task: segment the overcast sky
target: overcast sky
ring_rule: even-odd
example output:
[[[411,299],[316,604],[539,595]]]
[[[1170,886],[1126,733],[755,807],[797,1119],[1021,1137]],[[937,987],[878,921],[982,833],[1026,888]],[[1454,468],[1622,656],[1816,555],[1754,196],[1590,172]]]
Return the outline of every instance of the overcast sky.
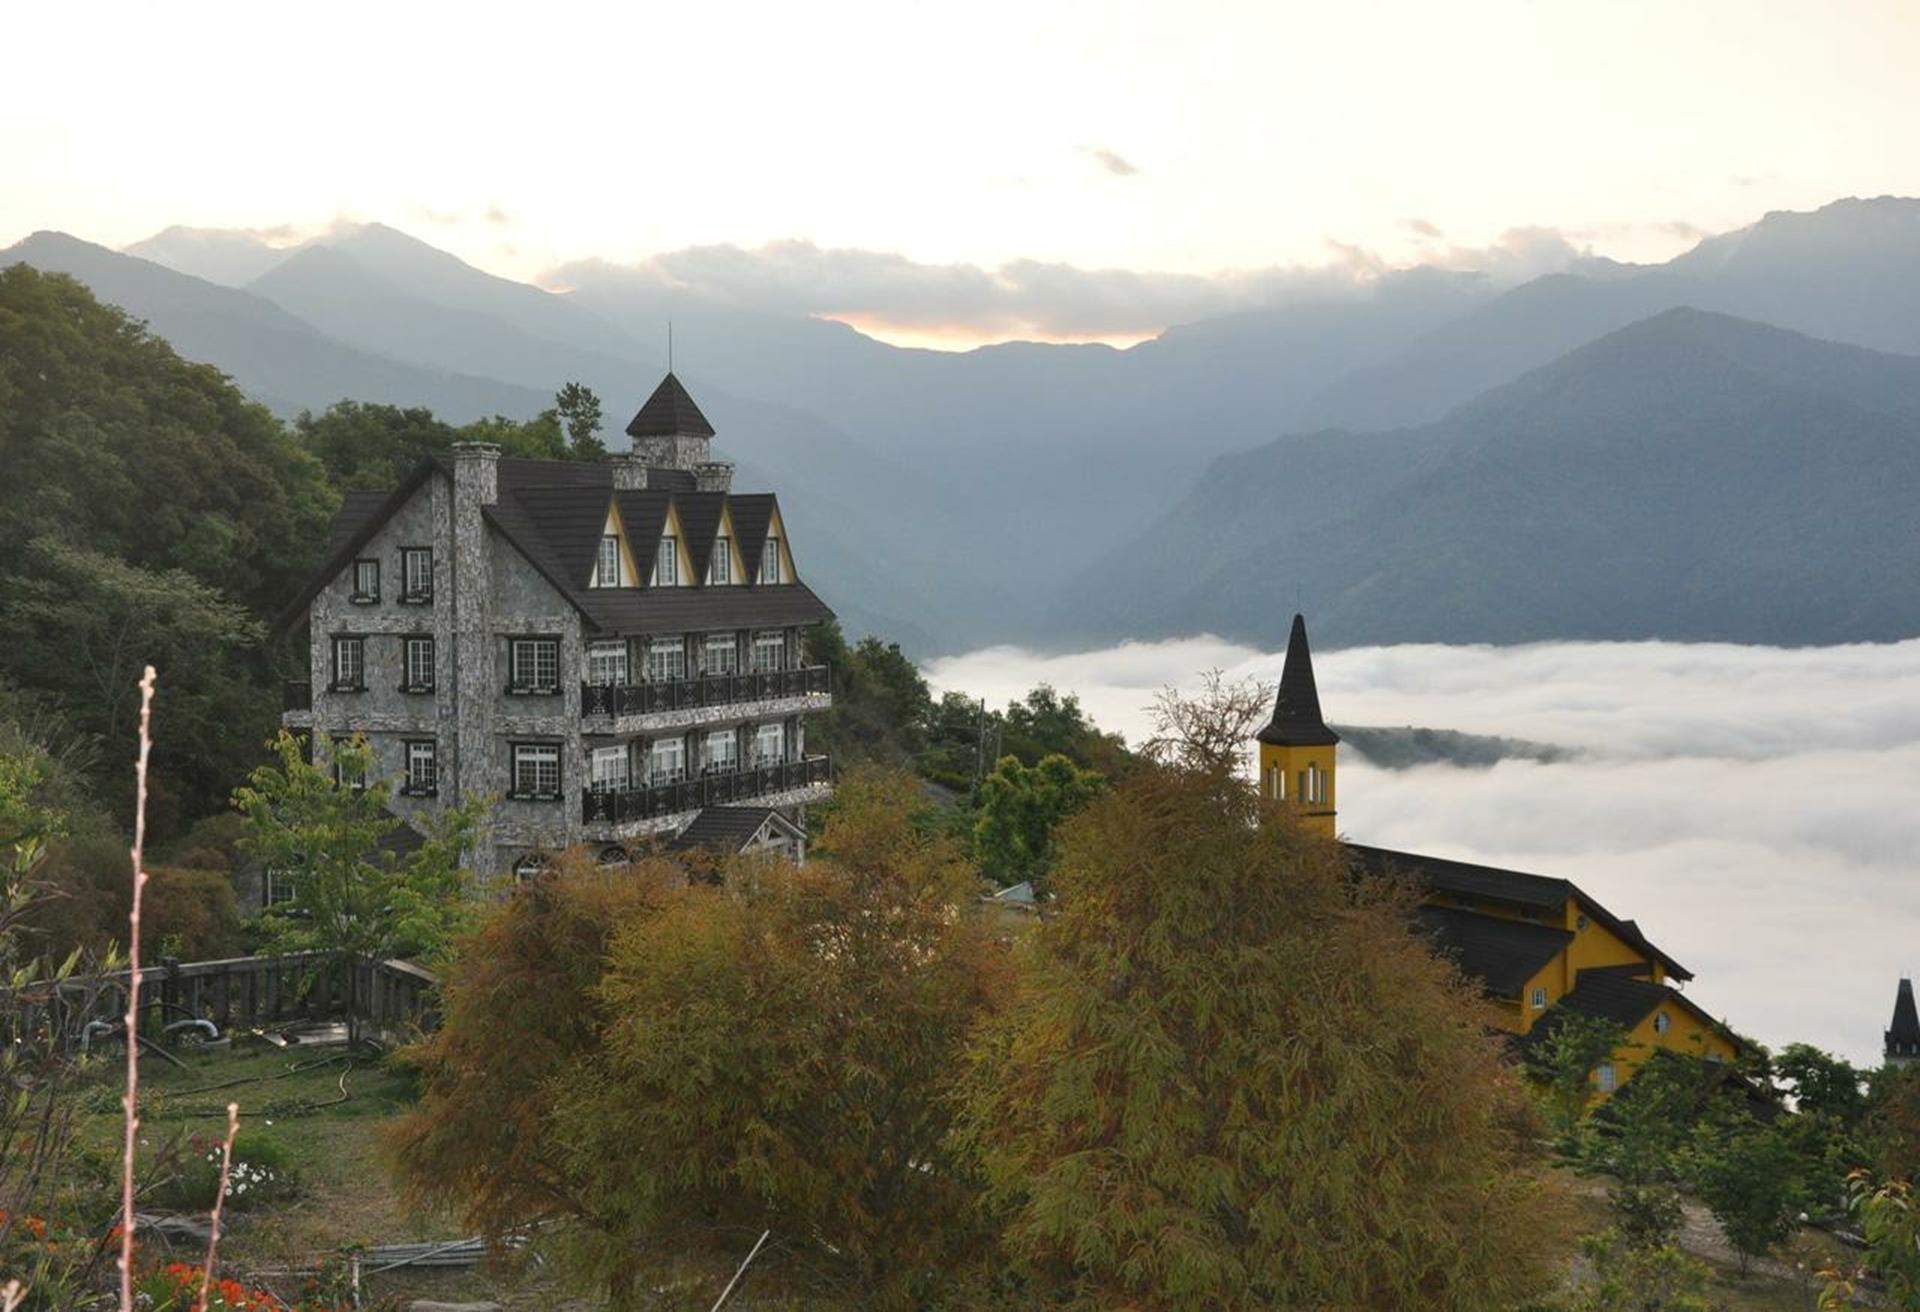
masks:
[[[0,245],[47,226],[119,246],[168,225],[314,228],[340,216],[388,221],[493,270],[523,276],[587,255],[627,261],[687,247],[788,241],[994,268],[1018,259],[1183,274],[1320,264],[1357,248],[1394,263],[1493,243],[1512,228],[1555,227],[1577,246],[1626,258],[1665,258],[1700,233],[1744,225],[1771,208],[1810,208],[1844,194],[1920,193],[1920,162],[1908,130],[1920,117],[1920,7],[1902,0],[1825,5],[1757,0],[1430,3],[1098,3],[578,5],[96,3],[17,5],[5,21],[10,56],[0,98]]]
[[[1357,841],[1571,878],[1696,973],[1687,993],[1742,1032],[1775,1047],[1799,1039],[1875,1066],[1899,976],[1920,974],[1920,809],[1912,800],[1920,769],[1920,640],[1905,643],[1787,650],[1719,644],[1561,643],[1515,647],[1406,645],[1321,652],[1314,662],[1324,710],[1334,724],[1416,725],[1519,737],[1577,749],[1574,758],[1550,765],[1510,760],[1488,770],[1433,767],[1391,773],[1370,767],[1342,749],[1339,829]],[[1277,679],[1283,656],[1202,638],[1048,657],[1002,647],[934,663],[930,678],[1004,703],[1041,680],[1079,693],[1097,722],[1141,741],[1154,691],[1212,666],[1236,675]]]

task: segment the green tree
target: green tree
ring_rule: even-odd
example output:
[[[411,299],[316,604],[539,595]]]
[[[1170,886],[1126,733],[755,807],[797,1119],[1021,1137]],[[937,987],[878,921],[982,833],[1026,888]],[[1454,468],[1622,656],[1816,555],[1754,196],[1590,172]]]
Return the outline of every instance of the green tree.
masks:
[[[1848,1126],[1857,1125],[1867,1112],[1868,1102],[1862,1073],[1850,1063],[1807,1044],[1795,1043],[1785,1047],[1773,1061],[1774,1071],[1786,1084],[1798,1111],[1824,1114]]]
[[[1105,784],[1102,776],[1081,769],[1063,755],[1053,754],[1028,767],[1014,756],[1004,757],[981,784],[973,835],[975,855],[989,878],[1000,884],[1031,880],[1039,891],[1045,891],[1053,859],[1054,832],[1060,823],[1086,805]]]
[[[1760,1126],[1749,1121],[1724,1131],[1712,1127],[1702,1131],[1689,1171],[1691,1188],[1709,1207],[1741,1260],[1744,1272],[1752,1258],[1768,1255],[1792,1233],[1802,1206],[1804,1190],[1802,1162],[1782,1126]]]
[[[960,1140],[980,1160],[1022,1306],[1152,1309],[1315,1307],[1483,1308],[1521,1303],[1550,1287],[1564,1258],[1559,1211],[1528,1131],[1528,1100],[1493,1043],[1486,1005],[1413,933],[1407,893],[1353,881],[1340,847],[1292,823],[1233,772],[1146,768],[1114,787],[1061,827],[1054,876],[1056,912],[1028,937],[1027,985],[1009,1008],[981,1031],[969,1065]]]
[[[602,423],[602,403],[591,389],[576,381],[568,381],[555,396],[555,408],[567,433],[570,457],[577,460],[605,459],[608,451],[600,437]]]
[[[463,907],[461,861],[472,846],[487,803],[479,799],[431,815],[426,840],[406,855],[387,842],[404,822],[386,805],[393,785],[372,775],[372,754],[362,740],[333,741],[317,736],[318,754],[338,764],[340,774],[307,762],[301,741],[284,732],[273,743],[274,762],[258,767],[234,794],[234,804],[250,824],[245,850],[294,889],[292,899],[265,912],[263,923],[269,945],[280,951],[320,951],[339,959],[438,956],[460,923]],[[365,788],[345,781],[366,779]]]
[[[1550,1124],[1564,1151],[1573,1149],[1586,1114],[1598,1093],[1593,1071],[1617,1052],[1626,1039],[1622,1027],[1602,1018],[1564,1010],[1543,1020],[1526,1051],[1526,1066],[1542,1093]]]
[[[295,431],[302,445],[320,461],[332,483],[339,489],[384,490],[394,487],[422,460],[445,451],[460,437],[455,427],[436,418],[429,409],[341,400],[317,415],[304,410],[295,421]]]
[[[548,408],[529,420],[521,421],[498,415],[480,419],[461,427],[457,432],[457,440],[489,443],[501,446],[504,455],[526,459],[565,460],[574,457],[557,411]]]
[[[1621,1231],[1610,1229],[1583,1241],[1582,1248],[1592,1270],[1591,1277],[1574,1290],[1564,1305],[1566,1312],[1716,1312],[1717,1306],[1708,1293],[1709,1269],[1670,1244],[1649,1245],[1637,1242]]]
[[[870,635],[849,647],[836,622],[815,626],[807,636],[809,663],[829,665],[835,706],[818,721],[818,732],[830,752],[847,766],[871,764],[893,767],[913,766],[925,746],[926,725],[932,709],[931,693],[915,665],[897,646]]]
[[[1128,753],[1118,735],[1102,733],[1088,718],[1075,695],[1061,695],[1051,686],[1043,683],[1007,706],[1001,721],[1000,753],[1014,756],[1027,765],[1035,765],[1048,755],[1061,755],[1076,764],[1114,777],[1123,772]]]

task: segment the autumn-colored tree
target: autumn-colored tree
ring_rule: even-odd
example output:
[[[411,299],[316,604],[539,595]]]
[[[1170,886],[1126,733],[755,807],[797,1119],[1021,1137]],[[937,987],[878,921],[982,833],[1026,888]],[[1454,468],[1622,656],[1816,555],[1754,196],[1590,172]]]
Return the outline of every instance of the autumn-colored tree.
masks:
[[[1484,1308],[1517,1304],[1551,1285],[1561,1250],[1555,1202],[1532,1148],[1527,1098],[1491,1040],[1485,1003],[1412,932],[1407,892],[1357,883],[1338,845],[1304,830],[1227,769],[1232,757],[1210,725],[1237,712],[1234,697],[1221,708],[1188,708],[1165,756],[1189,765],[1143,769],[1062,826],[1053,877],[1057,912],[1030,935],[1027,987],[1001,1017],[984,1028],[971,1057],[959,1142],[980,1159],[1018,1289],[1016,1305],[1095,1309]]]
[[[845,778],[823,835],[803,869],[765,856],[731,861],[720,884],[684,880],[657,858],[613,875],[572,872],[519,894],[458,957],[446,985],[445,1026],[423,1051],[425,1097],[397,1134],[400,1164],[418,1198],[451,1205],[488,1235],[541,1218],[554,1219],[575,1273],[599,1283],[614,1307],[706,1306],[763,1230],[772,1234],[752,1268],[755,1291],[879,1308],[924,1306],[988,1246],[967,1167],[948,1142],[955,1074],[971,1025],[1006,992],[1005,949],[977,909],[978,876],[953,841],[920,821],[921,794],[910,776],[861,771]],[[607,903],[607,881],[635,881],[630,901]]]

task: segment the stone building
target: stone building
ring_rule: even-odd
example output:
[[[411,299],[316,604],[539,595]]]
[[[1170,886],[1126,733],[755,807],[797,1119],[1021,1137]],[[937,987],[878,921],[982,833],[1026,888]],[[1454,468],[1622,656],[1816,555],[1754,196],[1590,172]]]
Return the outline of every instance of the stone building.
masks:
[[[668,375],[627,427],[633,449],[597,463],[504,458],[495,446],[470,442],[423,462],[394,490],[349,495],[334,525],[324,563],[280,617],[279,630],[307,629],[311,679],[289,685],[284,725],[334,738],[363,734],[403,817],[479,796],[497,799],[475,864],[480,873],[531,874],[554,852],[585,842],[615,860],[641,840],[740,843],[802,854],[803,807],[830,794],[830,762],[807,748],[807,718],[831,706],[827,669],[806,663],[805,632],[832,614],[800,578],[776,496],[732,490],[732,465],[711,458],[712,428],[676,377]]]

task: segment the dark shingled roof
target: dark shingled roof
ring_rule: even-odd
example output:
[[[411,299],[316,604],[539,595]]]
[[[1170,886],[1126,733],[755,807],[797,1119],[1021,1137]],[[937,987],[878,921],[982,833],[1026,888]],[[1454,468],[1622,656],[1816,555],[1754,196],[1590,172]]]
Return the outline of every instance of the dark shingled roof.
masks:
[[[390,493],[383,490],[356,490],[345,492],[342,505],[333,520],[324,554],[329,558],[333,556],[363,528],[376,513]]]
[[[1524,1050],[1545,1042],[1567,1015],[1576,1013],[1612,1022],[1631,1030],[1662,1005],[1672,1005],[1690,1012],[1711,1028],[1737,1044],[1737,1039],[1713,1018],[1673,988],[1611,971],[1581,970],[1572,991],[1560,997],[1519,1042]]]
[[[714,436],[714,430],[675,375],[670,371],[626,427],[627,434],[634,438],[664,436]]]
[[[1489,995],[1502,998],[1516,998],[1530,978],[1552,961],[1575,936],[1566,930],[1499,918],[1448,907],[1423,906],[1416,912],[1419,924],[1431,934],[1439,951],[1455,960],[1465,974],[1480,981]]]
[[[772,493],[734,495],[729,498],[730,512],[748,582],[756,581],[763,561],[763,546],[769,531],[777,501]]]
[[[757,836],[770,819],[792,833],[798,834],[798,829],[772,808],[744,806],[705,807],[668,845],[668,850],[685,850],[693,848],[706,848],[737,854]]]
[[[717,492],[674,493],[674,500],[695,580],[703,582],[707,579],[709,562],[728,494]]]
[[[1624,942],[1659,960],[1671,976],[1682,981],[1694,978],[1689,971],[1650,942],[1633,922],[1621,920],[1570,881],[1424,855],[1348,843],[1344,847],[1358,868],[1370,874],[1401,873],[1417,880],[1427,889],[1460,897],[1484,899],[1539,910],[1550,910],[1563,906],[1570,897],[1578,900],[1585,914]]]
[[[1319,702],[1303,615],[1295,613],[1272,721],[1256,735],[1260,741],[1277,746],[1312,746],[1337,744],[1340,738],[1324,723]]]
[[[605,633],[670,633],[741,627],[776,627],[811,624],[832,618],[833,613],[803,582],[785,585],[586,590],[584,609],[591,620]]]
[[[1898,984],[1895,1006],[1890,1027],[1884,1034],[1887,1054],[1902,1055],[1920,1055],[1920,1013],[1916,1012],[1915,996],[1911,980],[1903,977]]]
[[[643,579],[649,582],[656,559],[659,540],[663,534],[675,494],[650,487],[643,491],[622,491],[615,494],[622,522],[627,532],[630,550]]]

